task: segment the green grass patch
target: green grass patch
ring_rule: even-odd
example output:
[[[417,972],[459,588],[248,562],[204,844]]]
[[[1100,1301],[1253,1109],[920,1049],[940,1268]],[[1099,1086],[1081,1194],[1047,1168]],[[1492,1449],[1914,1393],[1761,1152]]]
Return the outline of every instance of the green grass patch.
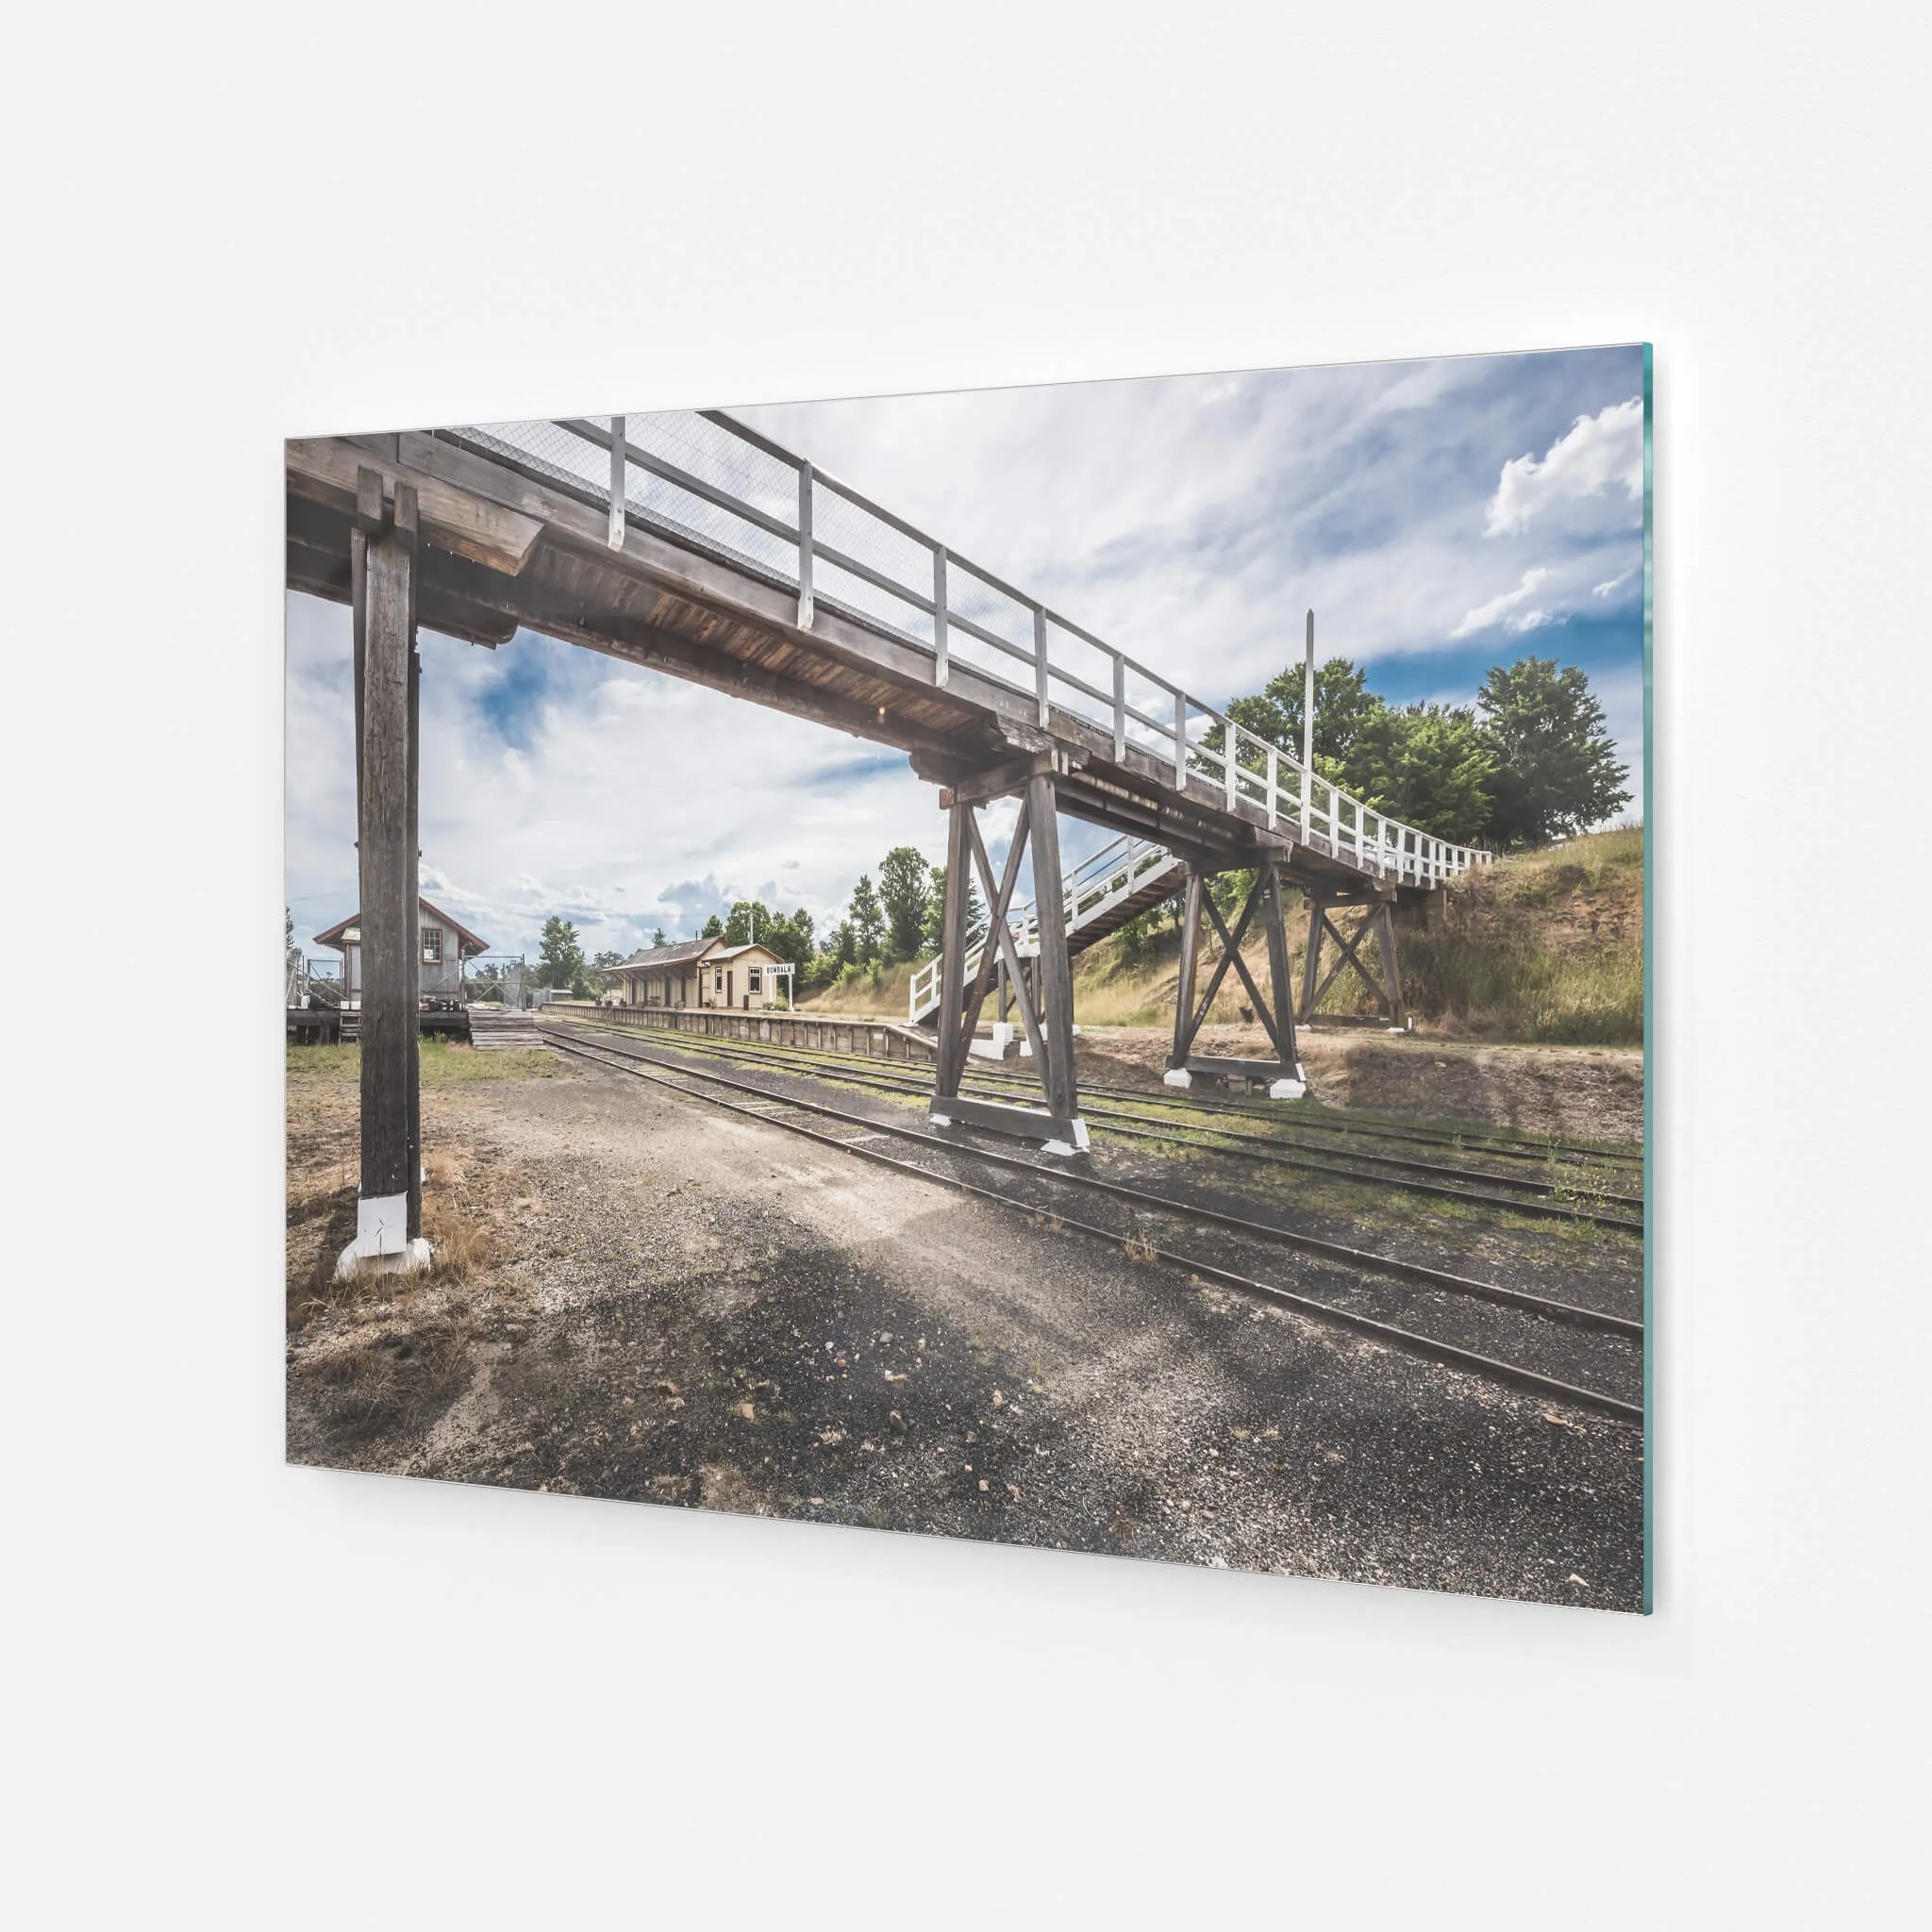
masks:
[[[547,1049],[487,1052],[433,1036],[421,1040],[420,1077],[423,1087],[451,1086],[469,1082],[554,1077],[560,1071],[557,1056]],[[285,1051],[289,1077],[359,1084],[360,1052],[358,1044],[289,1045]]]

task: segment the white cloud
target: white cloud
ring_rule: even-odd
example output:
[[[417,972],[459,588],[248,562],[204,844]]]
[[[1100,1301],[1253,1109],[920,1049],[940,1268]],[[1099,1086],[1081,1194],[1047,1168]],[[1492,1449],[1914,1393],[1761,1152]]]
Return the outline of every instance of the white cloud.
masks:
[[[1628,518],[1606,528],[1601,493],[1559,516],[1555,493],[1589,481],[1578,436],[1587,427],[1601,458],[1632,388],[1635,352],[1593,352],[1091,384],[756,408],[740,413],[948,544],[1217,705],[1299,660],[1304,610],[1315,608],[1318,648],[1366,661],[1550,625],[1590,601],[1592,585],[1627,582],[1641,547]],[[936,863],[945,856],[936,791],[884,748],[575,649],[520,636],[494,653],[425,637],[422,842],[429,895],[505,950],[529,949],[549,912],[575,919],[588,949],[631,949],[659,925],[680,937],[730,899],[758,895],[829,920],[892,845],[910,842]],[[289,600],[288,872],[298,935],[351,911],[356,891],[347,612],[295,596]],[[1538,525],[1517,557],[1479,535],[1499,469]],[[1069,863],[1091,852],[1106,834],[1069,820],[1061,827]],[[1010,800],[986,817],[995,864],[1013,825]]]
[[[1641,504],[1642,495],[1642,398],[1636,397],[1605,408],[1593,417],[1580,416],[1540,459],[1530,453],[1504,463],[1496,491],[1489,506],[1486,534],[1492,537],[1524,531],[1532,521],[1559,505],[1602,497],[1621,486],[1629,504]]]
[[[1616,576],[1593,587],[1592,595],[1600,599],[1607,599],[1636,575],[1639,566],[1633,565]]]
[[[1548,568],[1537,567],[1525,571],[1517,589],[1499,594],[1467,612],[1459,625],[1449,635],[1458,641],[1501,624],[1517,632],[1524,632],[1550,621],[1550,613],[1541,608],[1512,615],[1553,574]]]

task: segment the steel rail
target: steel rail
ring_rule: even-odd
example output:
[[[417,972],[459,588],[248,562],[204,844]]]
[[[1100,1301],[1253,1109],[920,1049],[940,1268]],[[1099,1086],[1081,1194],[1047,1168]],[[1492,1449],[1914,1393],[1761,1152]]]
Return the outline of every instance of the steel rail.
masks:
[[[1491,1140],[1481,1128],[1461,1134],[1425,1129],[1352,1110],[1323,1108],[1324,1119],[1286,1109],[1280,1103],[1256,1105],[1208,1099],[1165,1089],[1157,1091],[1108,1084],[1082,1084],[1081,1094],[1131,1101],[1143,1105],[1252,1121],[1304,1133],[1394,1140],[1427,1147],[1449,1147],[1494,1158],[1543,1162],[1562,1156],[1580,1165],[1602,1161],[1641,1167],[1642,1156],[1559,1141],[1526,1139]],[[833,1059],[879,1064],[877,1057],[835,1048],[794,1046],[777,1050]],[[994,1084],[1031,1087],[1025,1075],[986,1066],[973,1068],[974,1077]],[[817,1020],[820,1025],[872,1024],[870,1021]],[[727,1036],[686,1035],[676,1029],[660,1029],[685,1038],[718,1040]],[[787,1017],[812,1019],[808,1014]]]
[[[1386,1186],[1538,1218],[1587,1223],[1625,1231],[1642,1232],[1642,1219],[1550,1200],[1557,1185],[1538,1179],[1434,1164],[1364,1151],[1355,1152],[1352,1158],[1407,1172],[1374,1173],[1307,1157],[1307,1153],[1341,1156],[1348,1150],[1318,1148],[1300,1153],[1290,1151],[1306,1145],[1216,1125],[1180,1123],[1087,1102],[1081,1113],[1090,1123],[1134,1123],[1138,1125],[1106,1124],[1103,1130],[1131,1140],[1165,1141],[1177,1132],[1237,1143],[1211,1149],[1231,1157],[1325,1174],[1362,1184]],[[930,1081],[891,1070],[891,1063],[873,1060],[865,1070],[824,1067],[808,1049],[685,1035],[663,1049],[751,1063],[761,1061],[800,1077],[841,1079],[888,1093],[918,1095],[930,1091]],[[1527,1191],[1544,1198],[1518,1200],[1453,1183],[1457,1179]],[[572,1024],[627,1038],[637,1037],[605,1022],[578,1021]],[[1612,1206],[1641,1206],[1631,1196],[1608,1196]]]
[[[1642,1323],[1517,1290],[1313,1237],[1056,1166],[1049,1166],[784,1093],[748,1082],[646,1055],[629,1054],[595,1041],[582,1043],[591,1049],[645,1064],[948,1153],[1019,1171],[1050,1181],[1127,1201],[1139,1208],[1219,1226],[1241,1236],[1281,1245],[1355,1268],[1512,1307],[1570,1324],[1640,1338]],[[550,1039],[554,1031],[540,1024],[539,1030]]]
[[[1058,1227],[1124,1249],[1130,1240],[1140,1257],[1187,1271],[1192,1276],[1262,1296],[1321,1321],[1336,1324],[1417,1355],[1624,1421],[1642,1423],[1642,1406],[1349,1310],[1169,1248],[1054,1212]],[[596,1043],[570,1042],[541,1027],[554,1049],[663,1087],[668,1091],[753,1119],[930,1184],[942,1186],[1015,1210],[1037,1222],[1042,1210],[1036,1205],[951,1174],[938,1173],[816,1128],[692,1089],[629,1062],[634,1058]],[[865,1128],[867,1134],[892,1133],[1063,1181],[1089,1179],[1029,1167],[1026,1163],[968,1148],[754,1089],[745,1090],[780,1106],[825,1115]],[[691,1070],[673,1068],[687,1079],[707,1079],[735,1088],[741,1085]],[[1518,1300],[1512,1291],[1496,1291],[1504,1299]],[[1464,1289],[1494,1285],[1462,1283]]]

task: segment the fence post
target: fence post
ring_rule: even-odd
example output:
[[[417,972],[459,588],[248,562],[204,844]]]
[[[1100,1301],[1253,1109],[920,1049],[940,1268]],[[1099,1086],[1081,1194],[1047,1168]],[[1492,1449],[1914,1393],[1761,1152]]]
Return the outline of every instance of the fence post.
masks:
[[[949,642],[947,631],[946,600],[947,552],[943,544],[934,544],[933,585],[935,656],[934,684],[942,688],[949,682]]]
[[[1278,768],[1278,751],[1272,743],[1268,746],[1266,783],[1267,822],[1272,830],[1277,819]]]
[[[801,629],[810,629],[814,613],[813,575],[813,470],[810,463],[805,461],[799,468],[798,541],[799,547],[798,574],[799,585],[797,624]]]
[[[1313,723],[1315,705],[1314,619],[1311,608],[1307,614],[1305,658],[1304,721],[1302,748],[1301,809],[1304,841],[1311,838]],[[1331,793],[1331,834],[1335,831],[1332,823],[1332,797]],[[1331,845],[1336,842],[1331,836]]]
[[[1117,652],[1113,657],[1113,715],[1114,757],[1116,764],[1124,764],[1126,745],[1124,681],[1125,675],[1125,660]]]
[[[1234,813],[1237,801],[1237,760],[1236,727],[1231,720],[1223,718],[1225,808],[1230,814]]]
[[[1178,789],[1185,794],[1187,781],[1187,750],[1186,719],[1187,701],[1183,692],[1174,691],[1174,761],[1175,782]]]
[[[1044,728],[1048,724],[1050,715],[1049,671],[1046,632],[1046,615],[1043,605],[1035,605],[1034,609],[1034,646],[1036,669],[1036,687],[1039,724]]]
[[[619,415],[609,418],[611,431],[608,545],[615,551],[623,548],[625,533],[626,470],[625,445],[627,439],[627,416]]]

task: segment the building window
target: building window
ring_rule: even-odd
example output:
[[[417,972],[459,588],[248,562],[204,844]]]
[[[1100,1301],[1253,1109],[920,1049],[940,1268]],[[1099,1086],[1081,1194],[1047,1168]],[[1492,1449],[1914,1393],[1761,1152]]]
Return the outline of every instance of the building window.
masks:
[[[752,966],[748,971],[748,991],[752,993],[758,993],[761,991],[761,969]]]
[[[443,935],[441,927],[425,927],[422,933],[422,963],[426,964],[441,964],[442,960],[442,944]]]
[[[722,968],[714,970],[714,991],[722,991],[724,987],[724,973]]]

